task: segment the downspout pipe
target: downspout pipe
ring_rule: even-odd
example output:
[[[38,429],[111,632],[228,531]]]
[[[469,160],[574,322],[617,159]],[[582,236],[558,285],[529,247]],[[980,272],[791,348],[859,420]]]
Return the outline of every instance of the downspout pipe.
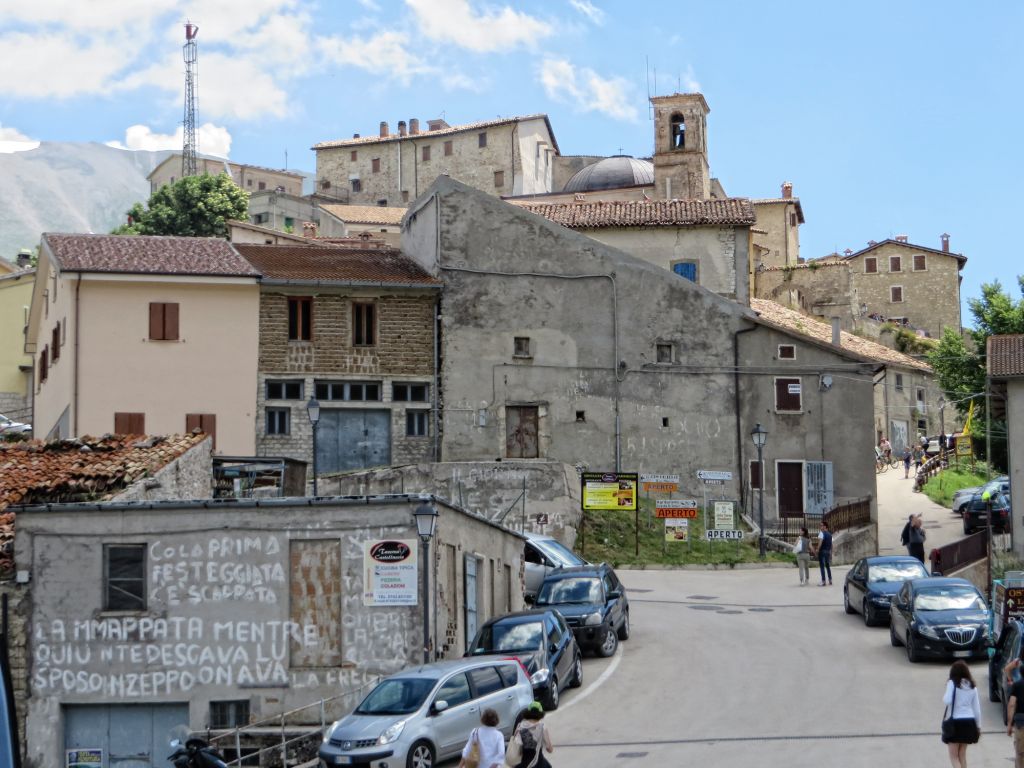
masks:
[[[746,495],[744,480],[743,443],[740,389],[740,365],[739,354],[740,336],[758,329],[756,325],[751,325],[750,327],[737,330],[734,334],[734,342],[733,346],[734,358],[733,372],[734,376],[734,400],[736,431],[737,458],[741,508],[745,509]],[[760,482],[763,493],[765,483],[762,465]]]
[[[73,380],[73,410],[72,437],[79,437],[79,378],[80,358],[79,354],[80,340],[80,290],[82,274],[79,271],[75,291],[75,326]]]

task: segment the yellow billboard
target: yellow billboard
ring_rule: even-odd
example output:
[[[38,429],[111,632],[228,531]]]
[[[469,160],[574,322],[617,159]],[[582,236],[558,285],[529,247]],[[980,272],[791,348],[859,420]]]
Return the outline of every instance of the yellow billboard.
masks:
[[[581,489],[582,509],[587,510],[610,510],[633,511],[637,510],[638,496],[637,492],[638,480],[638,473],[612,473],[584,472],[581,476]]]

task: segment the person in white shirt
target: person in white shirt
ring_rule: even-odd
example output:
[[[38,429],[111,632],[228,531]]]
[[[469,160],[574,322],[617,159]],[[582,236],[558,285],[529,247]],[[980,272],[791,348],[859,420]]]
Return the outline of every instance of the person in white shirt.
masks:
[[[969,744],[977,743],[980,737],[981,713],[979,695],[968,666],[964,661],[960,660],[952,664],[942,702],[947,707],[952,724],[951,733],[943,733],[942,740],[947,745],[950,762],[953,768],[967,768],[966,751]]]
[[[485,708],[481,715],[481,727],[474,729],[462,752],[459,768],[465,768],[475,743],[478,747],[479,763],[479,768],[501,768],[504,762],[505,754],[505,742],[503,734],[497,727],[499,723],[499,716],[493,708]]]

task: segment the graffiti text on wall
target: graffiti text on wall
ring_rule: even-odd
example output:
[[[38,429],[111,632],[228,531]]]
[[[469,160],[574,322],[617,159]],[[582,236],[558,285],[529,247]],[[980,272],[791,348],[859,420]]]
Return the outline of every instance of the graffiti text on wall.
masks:
[[[204,543],[177,544],[157,540],[149,548],[149,558],[151,599],[171,606],[226,601],[253,602],[273,604],[279,599],[275,587],[285,586],[286,574],[277,557],[282,549],[277,536],[216,537]],[[264,557],[275,558],[267,562],[259,562]]]

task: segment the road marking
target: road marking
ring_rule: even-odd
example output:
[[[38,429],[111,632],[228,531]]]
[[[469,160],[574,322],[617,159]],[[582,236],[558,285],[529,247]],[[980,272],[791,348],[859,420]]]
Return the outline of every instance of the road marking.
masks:
[[[582,691],[570,701],[559,707],[554,714],[565,711],[586,698],[594,691],[606,682],[614,672],[621,661],[624,652],[622,644],[620,642],[618,651],[611,663],[592,685]]]

